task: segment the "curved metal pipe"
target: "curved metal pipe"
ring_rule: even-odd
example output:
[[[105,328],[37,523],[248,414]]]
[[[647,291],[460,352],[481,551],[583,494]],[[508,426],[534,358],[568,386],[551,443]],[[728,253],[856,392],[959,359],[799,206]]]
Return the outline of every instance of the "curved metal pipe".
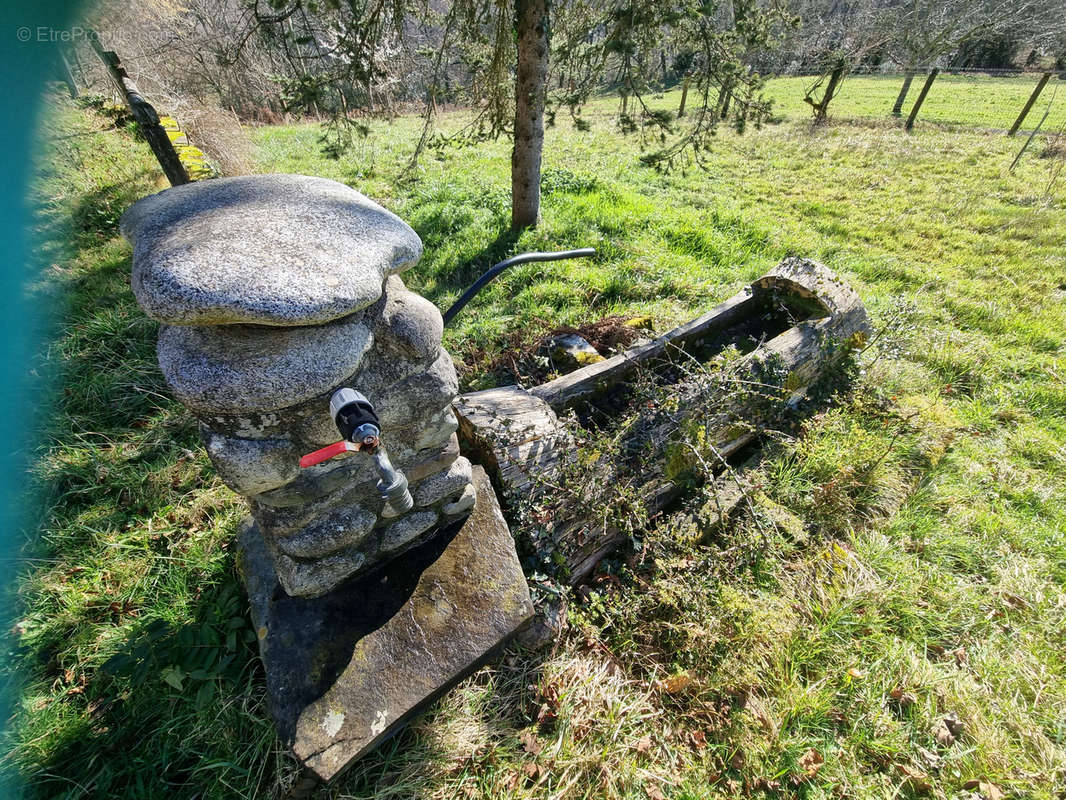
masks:
[[[572,250],[552,252],[531,252],[514,256],[498,263],[481,275],[455,302],[443,315],[444,325],[448,325],[470,300],[478,294],[480,290],[506,269],[515,265],[533,262],[561,260],[582,257],[590,257],[596,255],[596,250],[590,247]]]

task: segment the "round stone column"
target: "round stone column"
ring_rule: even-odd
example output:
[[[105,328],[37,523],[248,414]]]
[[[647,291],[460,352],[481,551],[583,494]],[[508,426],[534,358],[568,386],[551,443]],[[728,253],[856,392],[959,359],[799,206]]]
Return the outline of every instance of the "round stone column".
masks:
[[[122,218],[122,232],[134,245],[132,288],[145,313],[159,321],[158,362],[175,396],[200,420],[203,443],[224,482],[247,499],[283,589],[292,596],[315,597],[422,542],[444,524],[468,514],[475,501],[469,463],[459,455],[451,406],[458,389],[453,362],[441,346],[442,318],[433,304],[406,289],[398,274],[416,264],[423,250],[418,235],[398,217],[347,186],[326,179],[292,175],[266,175],[212,180],[176,187],[138,201]],[[406,474],[416,506],[405,514],[393,516],[376,491],[377,476],[369,458],[360,453],[301,470],[299,457],[340,438],[327,409],[332,392],[347,385],[365,394],[379,414],[383,441],[394,465]]]

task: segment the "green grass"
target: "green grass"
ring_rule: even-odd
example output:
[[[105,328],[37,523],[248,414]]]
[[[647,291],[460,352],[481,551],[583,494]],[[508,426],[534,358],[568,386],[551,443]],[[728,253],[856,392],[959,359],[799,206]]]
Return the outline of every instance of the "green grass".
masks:
[[[239,594],[228,547],[241,513],[234,496],[216,478],[199,443],[195,421],[170,399],[155,362],[156,326],[139,311],[129,289],[129,249],[117,232],[118,216],[132,201],[163,187],[147,147],[82,112],[63,108],[52,115],[60,133],[39,163],[36,199],[42,224],[42,275],[31,289],[41,304],[53,310],[56,330],[34,369],[50,376],[53,405],[40,416],[50,423],[41,433],[34,478],[40,489],[41,523],[25,546],[26,568],[18,587],[19,616],[13,628],[14,665],[21,667],[24,684],[18,711],[20,749],[5,760],[33,766],[24,773],[42,796],[147,796],[198,782],[220,786],[237,781],[248,792],[270,757],[273,736],[262,722],[252,633]],[[151,630],[152,654],[137,660],[133,674],[105,679],[99,669],[108,658],[133,651]],[[159,682],[162,669],[175,664],[200,671],[179,689]],[[202,704],[218,689],[218,696],[206,713],[196,706],[198,693]],[[243,744],[220,761],[219,753],[238,739]]]
[[[953,75],[941,73],[936,79],[919,113],[916,124],[934,123],[945,125],[1007,130],[1014,122],[1039,79],[1039,74],[992,78],[986,75]],[[872,119],[888,117],[902,84],[902,76],[847,76],[830,106],[830,115],[838,119]],[[1039,121],[1050,104],[1051,111],[1043,127],[1044,132],[1057,130],[1066,120],[1066,86],[1058,77],[1053,77],[1028,115],[1021,130],[1031,130]],[[811,111],[803,102],[804,93],[816,80],[809,77],[777,78],[769,82],[765,94],[774,100],[775,109],[788,116],[804,116]],[[903,107],[904,120],[917,99],[925,79],[925,75],[917,75],[914,80]]]
[[[481,293],[445,335],[468,387],[498,380],[488,369],[503,348],[529,345],[546,329],[616,314],[651,314],[659,331],[695,316],[792,252],[823,260],[857,287],[884,334],[863,357],[855,384],[795,432],[768,444],[751,518],[706,542],[708,511],[700,498],[644,536],[634,557],[609,563],[613,576],[573,599],[570,633],[547,655],[510,650],[357,767],[329,796],[429,798],[994,797],[1061,799],[1066,788],[1066,192],[1040,137],[1013,175],[1006,170],[1021,143],[992,131],[1027,94],[1028,79],[938,83],[916,132],[907,136],[887,116],[897,85],[883,78],[846,81],[831,123],[812,131],[793,78],[770,84],[786,120],[742,135],[722,130],[703,170],[660,173],[637,166],[639,140],[618,133],[611,98],[589,105],[590,132],[578,132],[562,117],[546,136],[543,222],[514,241],[507,235],[509,148],[502,142],[429,154],[406,181],[398,178],[419,131],[416,119],[372,124],[372,136],[341,162],[319,157],[315,125],[256,129],[261,169],[327,175],[357,187],[409,220],[425,241],[426,256],[404,279],[443,308],[486,267],[514,251],[594,245],[595,259],[518,267]],[[146,148],[78,111],[57,111],[67,137],[50,143],[38,189],[45,238],[68,240],[69,252],[51,250],[36,291],[63,308],[43,362],[59,372],[56,410],[38,455],[44,510],[19,583],[20,618],[12,634],[23,694],[6,763],[45,796],[278,797],[295,775],[275,740],[263,703],[262,680],[228,549],[242,507],[208,467],[191,420],[169,397],[153,362],[154,327],[138,311],[128,288],[129,253],[114,224],[129,201],[158,187]],[[949,713],[961,722],[953,743],[936,733]],[[938,87],[954,91],[935,118]],[[966,98],[994,99],[984,111]]]

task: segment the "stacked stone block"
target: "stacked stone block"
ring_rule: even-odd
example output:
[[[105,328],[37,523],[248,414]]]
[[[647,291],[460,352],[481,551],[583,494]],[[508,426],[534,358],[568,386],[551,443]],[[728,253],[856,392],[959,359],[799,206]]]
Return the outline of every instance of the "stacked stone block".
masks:
[[[347,186],[325,179],[286,175],[221,179],[175,187],[137,202],[122,219],[122,230],[134,247],[132,286],[141,307],[160,324],[158,361],[173,394],[198,417],[205,446],[223,481],[247,498],[283,589],[292,596],[315,597],[420,543],[445,524],[468,514],[475,500],[469,461],[459,456],[452,402],[458,390],[454,364],[441,346],[442,318],[432,303],[407,290],[398,274],[416,263],[423,249],[417,234],[399,218]],[[366,394],[380,417],[383,442],[394,465],[406,474],[416,506],[399,516],[379,498],[371,459],[359,453],[301,470],[299,457],[340,438],[327,409],[331,394],[344,385]]]

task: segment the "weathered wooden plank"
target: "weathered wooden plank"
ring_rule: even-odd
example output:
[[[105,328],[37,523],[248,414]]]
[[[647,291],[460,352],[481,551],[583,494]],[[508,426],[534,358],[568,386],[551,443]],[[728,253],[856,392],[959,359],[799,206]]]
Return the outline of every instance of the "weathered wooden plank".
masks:
[[[550,481],[568,459],[573,449],[573,439],[549,405],[539,398],[517,387],[511,386],[464,394],[456,400],[455,409],[459,424],[459,434],[465,453],[486,467],[505,504],[512,505],[533,490],[535,481]]]
[[[140,130],[172,186],[182,185],[191,182],[188,174],[178,155],[168,134],[161,124],[157,113],[153,106],[144,99],[133,80],[129,77],[115,52],[103,50],[99,41],[99,37],[94,35],[90,37],[94,50],[106,68],[132,115],[137,122]]]
[[[694,320],[676,328],[647,344],[634,347],[603,361],[592,364],[529,390],[530,393],[542,399],[557,411],[593,395],[630,374],[639,366],[652,360],[668,356],[671,350],[683,349],[699,340],[729,328],[750,314],[754,309],[756,302],[750,289],[746,289]]]
[[[74,73],[63,47],[57,47],[59,58],[59,63],[61,70],[61,76],[68,89],[71,99],[77,99],[79,96],[79,89],[75,78]]]
[[[568,559],[570,585],[576,585],[589,577],[601,560],[624,542],[627,535],[613,526],[603,526],[598,535],[589,539],[587,527],[583,529],[579,523],[560,531],[557,537],[560,547],[571,547],[573,555]],[[739,467],[717,477],[709,489],[714,505],[714,516],[707,527],[707,534],[712,534],[730,521],[743,503],[750,487],[745,479],[749,473],[757,467],[760,459],[756,456],[747,460]],[[653,519],[685,491],[672,481],[666,481],[650,489],[646,502],[647,514]],[[727,459],[754,439],[754,434],[748,434],[720,448],[722,457]]]
[[[528,390],[534,395],[542,399],[558,412],[598,393],[627,377],[641,365],[688,350],[701,341],[727,330],[763,308],[767,294],[778,294],[787,302],[810,301],[809,316],[831,316],[840,318],[833,327],[851,328],[848,335],[862,331],[869,332],[869,320],[860,298],[850,287],[825,266],[808,259],[793,257],[785,260],[751,285],[696,319],[672,330],[650,343],[632,348],[596,364],[592,364]]]
[[[652,518],[684,491],[669,477],[667,463],[680,444],[686,423],[693,418],[700,420],[702,449],[712,454],[707,465],[712,473],[725,469],[727,459],[756,438],[758,428],[815,380],[842,351],[832,348],[827,338],[840,320],[829,316],[795,326],[756,349],[736,369],[735,385],[757,387],[733,397],[718,397],[716,382],[706,383],[700,374],[676,388],[678,412],[647,420],[623,441],[623,447],[653,455],[636,474],[619,465],[618,453],[607,453],[593,464],[581,467],[587,479],[603,491],[598,504],[568,491],[568,469],[573,469],[574,439],[546,402],[514,386],[461,396],[456,406],[464,452],[485,465],[509,507],[514,508],[533,498],[549,508],[557,521],[551,533],[552,547],[565,578],[575,585],[585,579],[599,560],[626,539],[627,533],[606,521],[613,497],[636,488],[643,500],[645,511]]]

